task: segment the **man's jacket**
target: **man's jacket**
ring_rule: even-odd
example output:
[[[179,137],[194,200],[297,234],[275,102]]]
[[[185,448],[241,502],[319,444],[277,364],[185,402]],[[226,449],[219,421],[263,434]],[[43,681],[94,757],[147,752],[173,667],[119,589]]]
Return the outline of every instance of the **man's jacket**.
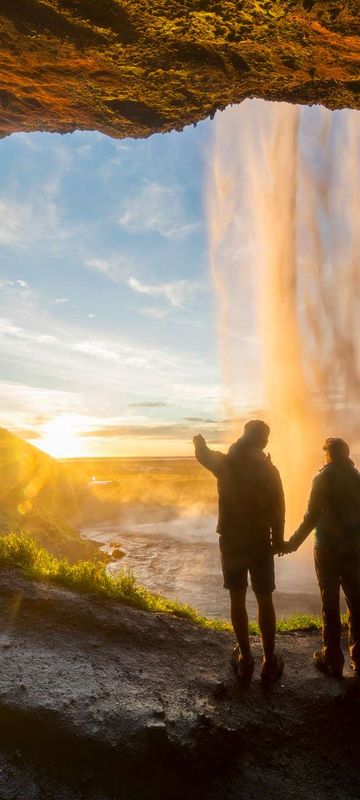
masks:
[[[350,459],[345,459],[337,464],[333,462],[323,467],[313,481],[307,510],[300,526],[290,539],[291,548],[297,549],[315,527],[315,545],[345,550],[351,549],[355,546],[360,546],[360,474]]]
[[[197,443],[195,453],[197,460],[217,477],[218,493],[218,519],[217,532],[221,535],[221,549],[236,550],[246,553],[258,553],[270,550],[271,546],[281,549],[284,535],[285,504],[283,490],[279,472],[262,450],[248,444],[242,438],[231,446],[227,455],[209,449],[204,442]]]

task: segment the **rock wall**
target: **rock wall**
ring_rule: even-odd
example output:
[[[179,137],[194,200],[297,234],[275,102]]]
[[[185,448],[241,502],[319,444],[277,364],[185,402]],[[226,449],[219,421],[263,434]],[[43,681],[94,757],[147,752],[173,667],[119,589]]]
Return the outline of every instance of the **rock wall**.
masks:
[[[310,104],[321,103],[331,108],[360,108],[360,33],[358,0],[211,0],[40,0],[0,0],[0,136],[16,131],[56,131],[64,133],[78,129],[95,129],[115,137],[141,137],[194,123],[231,103],[238,103],[248,96]]]

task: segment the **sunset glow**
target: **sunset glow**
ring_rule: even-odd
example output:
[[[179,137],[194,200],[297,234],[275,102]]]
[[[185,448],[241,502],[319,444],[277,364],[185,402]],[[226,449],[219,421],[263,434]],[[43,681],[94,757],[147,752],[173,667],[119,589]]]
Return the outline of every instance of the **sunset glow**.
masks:
[[[85,454],[81,439],[78,434],[80,417],[66,415],[55,418],[43,426],[40,439],[36,440],[36,445],[50,455],[56,458],[73,457],[79,457]]]

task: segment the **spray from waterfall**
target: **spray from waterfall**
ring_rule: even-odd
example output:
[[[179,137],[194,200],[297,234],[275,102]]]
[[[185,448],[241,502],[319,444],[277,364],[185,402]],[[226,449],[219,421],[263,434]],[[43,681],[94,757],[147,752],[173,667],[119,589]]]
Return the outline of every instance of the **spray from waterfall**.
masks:
[[[239,436],[236,419],[257,410],[271,425],[270,452],[283,477],[287,498],[289,527],[295,525],[302,515],[312,476],[322,463],[321,445],[325,436],[338,435],[348,438],[354,447],[359,427],[356,416],[360,385],[360,346],[357,335],[360,306],[360,116],[358,112],[331,112],[321,108],[303,109],[284,104],[248,101],[216,116],[208,191],[208,214],[211,267],[218,303],[220,356],[223,370],[224,411],[233,421],[232,436]]]

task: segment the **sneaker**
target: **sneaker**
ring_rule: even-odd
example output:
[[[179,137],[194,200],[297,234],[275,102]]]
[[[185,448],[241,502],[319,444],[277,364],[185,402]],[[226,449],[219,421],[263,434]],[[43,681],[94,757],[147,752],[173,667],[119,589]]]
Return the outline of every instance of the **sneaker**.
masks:
[[[234,649],[231,658],[231,664],[235,671],[239,680],[245,683],[250,683],[254,670],[255,661],[251,656],[249,659],[243,659],[241,655],[239,646],[237,645]]]
[[[327,661],[326,657],[323,651],[315,651],[313,655],[313,659],[314,665],[318,670],[325,674],[338,680],[342,679],[343,675],[343,663],[333,664]]]
[[[279,655],[274,655],[273,660],[271,661],[263,659],[261,673],[261,680],[264,685],[269,685],[277,681],[281,676],[283,672],[284,666],[283,658]]]

